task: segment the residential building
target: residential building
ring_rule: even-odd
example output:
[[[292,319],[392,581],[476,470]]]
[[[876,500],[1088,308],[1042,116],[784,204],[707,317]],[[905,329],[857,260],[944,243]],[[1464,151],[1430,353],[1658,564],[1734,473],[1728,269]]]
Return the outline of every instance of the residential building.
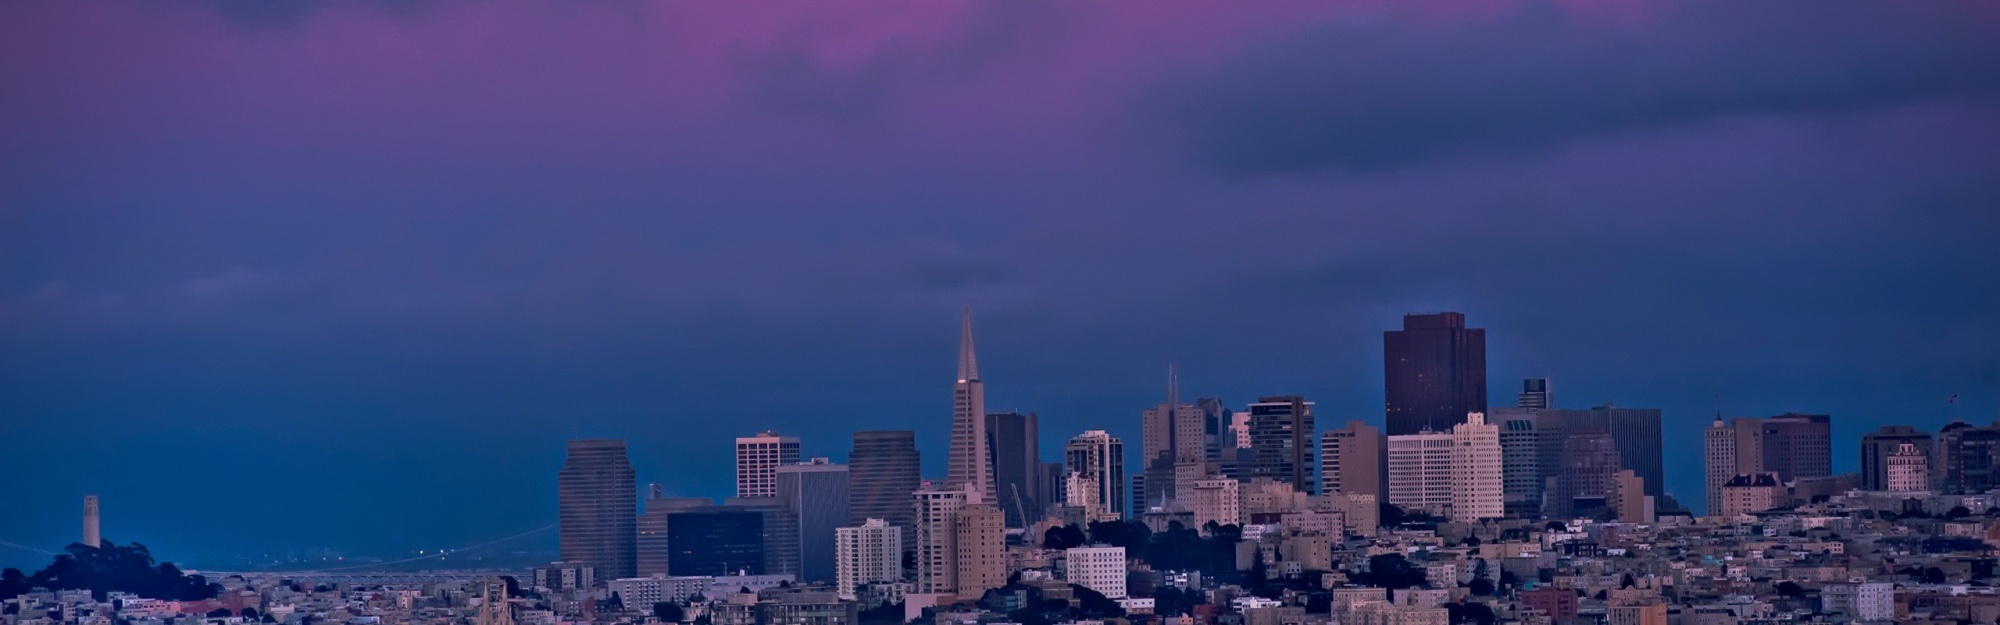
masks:
[[[1434,314],[1413,314],[1403,317],[1403,329],[1384,332],[1386,433],[1391,436],[1435,432],[1448,432],[1451,426],[1463,422],[1469,413],[1487,411],[1484,329],[1466,327],[1463,313],[1445,312]]]
[[[1313,473],[1313,441],[1315,429],[1312,410],[1313,404],[1297,396],[1267,396],[1248,406],[1251,455],[1250,477],[1265,477],[1289,483],[1302,493],[1317,494]]]
[[[775,432],[766,431],[754,436],[735,438],[736,478],[736,497],[768,497],[776,494],[775,467],[796,464],[800,461],[800,444],[798,438],[778,436]]]
[[[1242,525],[1240,493],[1240,481],[1224,478],[1214,478],[1197,481],[1192,484],[1189,506],[1194,516],[1194,526],[1198,529],[1206,527],[1207,523],[1213,522],[1219,525]]]
[[[1706,485],[1710,512],[1720,509],[1723,486],[1739,475],[1773,472],[1780,482],[1831,476],[1830,417],[1826,415],[1787,413],[1769,418],[1737,418],[1725,424],[1719,414],[1705,434],[1704,444]]]
[[[1614,605],[1606,608],[1606,625],[1668,625],[1668,613],[1666,604],[1656,602],[1636,605]]]
[[[1441,516],[1447,514],[1452,501],[1452,461],[1455,442],[1453,434],[1446,432],[1424,432],[1415,434],[1391,435],[1387,437],[1389,503],[1410,511],[1421,511]]]
[[[627,460],[625,440],[620,439],[588,439],[569,441],[565,462],[558,475],[559,548],[561,560],[581,563],[595,570],[600,578],[616,579],[634,576],[636,571],[637,495],[634,471]]]
[[[1906,441],[1898,444],[1898,450],[1893,454],[1881,459],[1885,476],[1882,490],[1896,492],[1917,492],[1930,490],[1929,478],[1930,474],[1929,455],[1920,450],[1914,442]]]
[[[1502,461],[1498,425],[1487,423],[1483,413],[1470,413],[1465,422],[1453,426],[1450,465],[1451,521],[1469,523],[1485,519],[1496,519],[1504,516]]]
[[[1888,425],[1862,436],[1860,447],[1860,489],[1872,491],[1889,491],[1887,458],[1899,453],[1900,446],[1907,442],[1926,457],[1937,455],[1937,448],[1932,435],[1906,425]]]
[[[1084,546],[1067,549],[1064,553],[1066,581],[1088,588],[1112,599],[1121,599],[1127,596],[1127,579],[1128,569],[1124,547],[1102,546]]]
[[[1379,430],[1360,421],[1350,421],[1345,428],[1325,431],[1320,436],[1320,476],[1322,494],[1371,494],[1380,499],[1387,491],[1387,475],[1386,438]]]
[[[1784,485],[1775,472],[1739,475],[1723,485],[1719,515],[1729,517],[1768,510],[1776,507],[1785,501]]]
[[[836,529],[836,587],[838,595],[847,600],[855,600],[857,587],[870,583],[885,582],[898,582],[903,580],[901,531],[881,519],[868,519],[858,526]]]
[[[966,489],[926,489],[915,492],[916,519],[915,530],[916,593],[947,594],[957,592],[956,531],[955,521],[958,510],[966,501]]]
[[[1007,582],[1006,543],[1006,530],[1003,513],[992,503],[975,500],[979,493],[975,490],[968,490],[965,503],[960,506],[953,517],[954,536],[953,541],[956,592],[961,599],[977,599],[988,590],[1003,587]]]

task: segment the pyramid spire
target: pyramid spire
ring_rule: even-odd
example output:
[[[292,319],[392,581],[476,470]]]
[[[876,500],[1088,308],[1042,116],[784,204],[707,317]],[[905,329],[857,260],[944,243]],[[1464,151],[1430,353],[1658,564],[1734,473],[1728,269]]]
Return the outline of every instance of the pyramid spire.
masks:
[[[963,311],[961,339],[958,368],[958,377],[961,382],[968,381],[975,381],[979,379],[977,367],[972,328],[969,306]]]

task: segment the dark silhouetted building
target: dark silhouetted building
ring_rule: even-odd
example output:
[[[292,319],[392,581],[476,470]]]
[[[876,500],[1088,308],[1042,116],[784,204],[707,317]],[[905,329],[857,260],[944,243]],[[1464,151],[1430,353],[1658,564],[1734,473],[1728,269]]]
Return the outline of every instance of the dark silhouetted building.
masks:
[[[1583,428],[1569,431],[1563,448],[1561,472],[1551,481],[1553,488],[1544,498],[1545,506],[1544,514],[1551,518],[1568,518],[1588,514],[1591,509],[1608,506],[1616,485],[1615,478],[1622,469],[1620,455],[1612,435],[1604,430]]]
[[[1935,463],[1936,447],[1932,434],[1904,425],[1889,425],[1862,436],[1860,451],[1860,489],[1875,491],[1888,491],[1889,459],[1897,455],[1901,446],[1906,443]]]
[[[637,501],[635,474],[627,459],[625,442],[620,439],[588,439],[569,441],[565,461],[558,475],[559,550],[562,561],[581,563],[594,569],[597,579],[615,579],[636,575]]]
[[[1416,434],[1427,429],[1433,432],[1449,432],[1453,426],[1466,421],[1468,413],[1487,411],[1484,329],[1466,328],[1463,313],[1445,312],[1434,314],[1413,314],[1404,316],[1403,329],[1384,332],[1386,435]]]
[[[1956,421],[1940,429],[1937,453],[1942,465],[1942,482],[1939,489],[1953,493],[1981,493],[2000,485],[2000,446],[2000,423],[1990,426],[1979,427]]]
[[[766,574],[765,529],[763,512],[739,506],[719,506],[709,505],[674,511],[667,515],[667,541],[671,548],[668,560],[669,574],[676,576],[718,576],[740,574]]]
[[[1038,416],[1033,413],[1008,412],[987,415],[986,432],[989,439],[998,506],[1003,510],[1008,527],[1024,527],[1040,519],[1045,499],[1042,494],[1041,464],[1038,447]]]
[[[1566,432],[1593,430],[1608,433],[1617,447],[1622,468],[1632,470],[1644,483],[1645,495],[1661,499],[1664,494],[1663,444],[1661,430],[1661,410],[1649,408],[1623,408],[1606,405],[1583,410],[1561,409],[1557,418]],[[1545,415],[1551,411],[1538,411]]]
[[[665,497],[656,484],[645,501],[643,512],[637,520],[638,533],[636,541],[637,555],[637,576],[650,576],[658,574],[670,574],[671,546],[668,542],[668,530],[670,515],[675,512],[691,509],[711,506],[712,502],[705,498],[685,498]]]
[[[1547,378],[1530,378],[1523,381],[1523,391],[1518,395],[1517,407],[1531,409],[1544,409],[1552,407],[1552,399]]]
[[[1313,404],[1297,396],[1259,397],[1258,402],[1248,406],[1251,461],[1249,478],[1265,477],[1292,485],[1297,491],[1309,494],[1318,494],[1313,475],[1313,449],[1316,432],[1312,410]]]
[[[921,486],[919,450],[916,445],[914,432],[906,430],[887,431],[861,431],[854,434],[852,450],[849,457],[849,511],[848,526],[859,526],[871,518],[882,519],[900,529],[905,550],[914,549],[916,516],[912,501],[913,495]]]

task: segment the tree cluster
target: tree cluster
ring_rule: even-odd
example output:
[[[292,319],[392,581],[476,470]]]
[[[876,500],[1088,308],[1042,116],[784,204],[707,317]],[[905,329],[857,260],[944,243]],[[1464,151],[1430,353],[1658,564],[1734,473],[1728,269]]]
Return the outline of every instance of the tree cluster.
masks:
[[[172,563],[155,563],[147,547],[138,543],[121,546],[106,540],[100,547],[72,544],[47,567],[29,576],[12,567],[0,572],[0,597],[13,597],[35,588],[58,590],[89,590],[96,599],[103,600],[108,592],[124,592],[155,599],[188,601],[213,598],[219,594],[221,586],[209,582],[201,575],[185,575]]]
[[[1241,529],[1236,525],[1217,526],[1212,521],[1206,529],[1211,536],[1203,537],[1201,532],[1184,527],[1178,522],[1171,522],[1165,531],[1153,532],[1144,523],[1136,521],[1103,521],[1090,523],[1087,531],[1074,525],[1050,528],[1043,536],[1043,548],[1064,549],[1094,544],[1126,548],[1127,556],[1146,562],[1158,570],[1196,570],[1211,576],[1233,575],[1235,571],[1235,546],[1241,539]]]

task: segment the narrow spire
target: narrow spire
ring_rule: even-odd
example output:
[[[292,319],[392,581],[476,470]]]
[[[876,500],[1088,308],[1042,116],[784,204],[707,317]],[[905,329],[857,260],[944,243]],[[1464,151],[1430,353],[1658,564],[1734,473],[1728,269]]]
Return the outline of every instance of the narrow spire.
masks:
[[[1178,403],[1178,387],[1177,366],[1170,362],[1169,369],[1168,390],[1167,403],[1170,416],[1173,410],[1177,409]]]
[[[969,306],[963,310],[961,344],[958,367],[958,379],[962,382],[979,380],[978,374],[971,319]]]

